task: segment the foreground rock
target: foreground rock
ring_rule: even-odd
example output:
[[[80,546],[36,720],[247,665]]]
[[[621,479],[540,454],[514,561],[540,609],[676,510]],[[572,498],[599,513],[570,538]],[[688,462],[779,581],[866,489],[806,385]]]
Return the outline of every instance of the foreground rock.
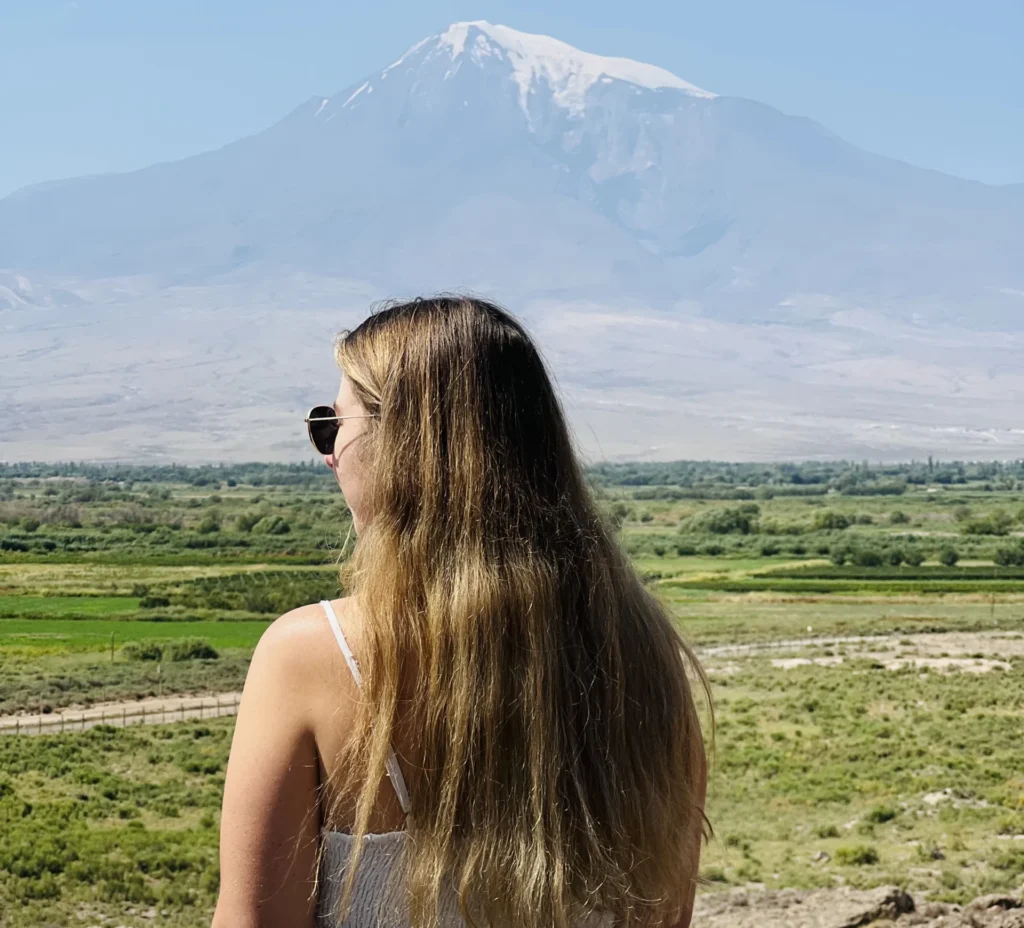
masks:
[[[988,895],[975,900],[965,907],[947,905],[936,903],[925,903],[920,907],[921,911],[899,919],[898,925],[913,925],[931,928],[1024,928],[1024,901],[1020,897],[1003,895]]]
[[[861,928],[867,926],[902,928],[1024,928],[1024,900],[1017,896],[993,895],[978,898],[966,906],[914,901],[910,895],[895,887],[880,887],[872,890],[855,890],[846,888],[805,891],[788,889],[775,891],[753,891],[735,890],[729,893],[703,895],[698,898],[693,925],[702,928]]]

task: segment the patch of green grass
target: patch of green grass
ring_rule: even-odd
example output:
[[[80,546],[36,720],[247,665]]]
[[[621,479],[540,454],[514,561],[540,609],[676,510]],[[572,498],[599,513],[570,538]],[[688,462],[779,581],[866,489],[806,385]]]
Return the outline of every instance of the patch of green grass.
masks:
[[[27,616],[84,616],[93,617],[133,612],[139,609],[139,599],[130,597],[100,596],[40,596],[6,595],[0,597],[0,618]]]
[[[207,639],[215,648],[253,648],[270,621],[191,622],[187,621],[171,622],[100,620],[34,620],[0,619],[0,659],[7,650],[47,652],[77,652],[110,650],[112,638],[115,648],[128,642],[187,637],[199,637]]]
[[[669,589],[697,589],[729,593],[765,592],[812,595],[831,594],[891,594],[916,595],[954,593],[1024,593],[1024,581],[1001,579],[990,580],[972,579],[955,580],[947,579],[930,580],[910,579],[905,580],[865,578],[841,579],[799,579],[791,577],[776,577],[766,574],[762,576],[743,579],[703,578],[666,580],[661,585]]]
[[[194,622],[156,622],[104,620],[34,620],[0,619],[0,714],[54,710],[66,706],[161,695],[232,691],[242,687],[252,651],[270,621]],[[169,659],[194,640],[201,640],[220,656],[214,660],[173,660]],[[150,648],[166,657],[161,665],[156,660],[136,661],[124,649]]]
[[[764,574],[756,574],[758,578],[777,578],[782,577],[813,580],[889,580],[912,581],[975,580],[985,581],[998,580],[1015,580],[1024,582],[1024,567],[1000,567],[992,565],[967,565],[951,567],[935,565],[864,568],[853,566],[824,566],[819,564],[810,566],[785,566]]]
[[[980,597],[892,597],[881,600],[877,597],[789,596],[770,594],[731,595],[674,589],[659,585],[656,590],[664,595],[688,640],[700,646],[747,644],[761,641],[843,635],[900,634],[950,630],[971,631],[994,629],[1024,631],[1024,605],[1019,600],[990,602]]]

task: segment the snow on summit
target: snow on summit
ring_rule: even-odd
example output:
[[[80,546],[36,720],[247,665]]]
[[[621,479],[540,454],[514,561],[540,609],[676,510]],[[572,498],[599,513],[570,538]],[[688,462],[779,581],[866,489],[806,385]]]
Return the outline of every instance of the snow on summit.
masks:
[[[583,111],[587,92],[593,84],[602,79],[620,80],[647,89],[672,88],[697,97],[712,98],[716,95],[700,88],[659,67],[624,58],[605,57],[585,52],[551,37],[520,32],[511,28],[482,21],[455,23],[436,39],[435,49],[449,52],[457,70],[464,54],[479,65],[485,58],[494,57],[509,62],[519,89],[520,106],[527,112],[528,97],[535,82],[544,81],[550,86],[555,103],[573,113]],[[425,44],[426,39],[408,51],[392,68],[399,64]]]
[[[494,25],[484,21],[455,23],[439,37],[439,45],[450,49],[453,60],[464,53],[468,43],[470,55],[477,58],[496,52],[504,52],[513,68],[520,91],[520,102],[525,111],[527,97],[535,79],[546,79],[552,88],[555,102],[573,112],[582,111],[587,90],[602,77],[617,79],[648,89],[674,88],[695,96],[710,98],[716,96],[659,67],[623,58],[604,57],[584,52],[568,44],[547,36],[524,33],[502,25]]]

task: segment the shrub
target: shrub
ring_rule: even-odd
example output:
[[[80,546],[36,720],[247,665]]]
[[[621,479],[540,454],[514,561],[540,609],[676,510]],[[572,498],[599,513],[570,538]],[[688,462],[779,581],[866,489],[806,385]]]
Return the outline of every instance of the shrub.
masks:
[[[235,522],[235,526],[238,531],[247,533],[252,531],[255,525],[260,522],[260,516],[253,514],[246,513],[239,516]]]
[[[863,548],[853,552],[852,561],[856,566],[865,567],[878,567],[882,565],[883,560],[882,555],[879,551],[869,548]]]
[[[144,609],[159,608],[170,606],[170,601],[168,597],[159,595],[148,595],[141,598],[139,602],[139,607]]]
[[[759,521],[759,530],[761,534],[770,535],[785,535],[796,536],[805,534],[809,529],[805,523],[797,522],[780,522],[777,520],[767,518]]]
[[[707,544],[701,549],[701,553],[708,556],[716,557],[725,553],[725,549],[722,545],[715,543]]]
[[[206,640],[197,638],[187,638],[172,642],[167,645],[167,656],[172,661],[203,660],[219,659],[219,654]]]
[[[197,531],[201,534],[208,534],[220,531],[220,520],[214,514],[210,513],[201,520],[197,526]]]
[[[717,508],[692,516],[684,522],[683,529],[690,532],[717,534],[749,534],[758,530],[757,522],[760,512],[759,506],[753,502],[734,507]]]
[[[896,810],[887,806],[878,806],[871,809],[867,815],[866,820],[875,824],[883,824],[893,820],[897,814]]]
[[[905,561],[906,557],[905,553],[901,548],[895,547],[889,549],[886,553],[885,559],[888,564],[892,566],[899,566]]]
[[[716,866],[710,866],[702,870],[701,875],[701,879],[710,882],[728,883],[728,879],[723,868]]]
[[[838,863],[842,865],[851,865],[862,866],[878,863],[879,857],[876,848],[865,845],[859,845],[850,847],[841,847],[836,850],[835,857]]]
[[[944,547],[939,555],[939,560],[944,566],[951,567],[955,566],[959,560],[959,555],[956,549],[952,547]]]
[[[680,542],[676,546],[676,552],[678,556],[694,556],[697,552],[697,548],[694,544]]]
[[[1024,542],[1020,542],[1015,545],[998,548],[996,551],[993,559],[995,564],[999,566],[1024,566]]]
[[[829,553],[829,557],[835,566],[842,566],[846,563],[850,556],[850,550],[845,546],[841,546],[837,545],[832,547]]]
[[[814,830],[815,835],[819,838],[823,839],[839,837],[839,831],[836,825],[819,825]]]
[[[908,548],[904,553],[904,560],[906,564],[912,567],[919,567],[924,561],[924,555],[918,548]]]
[[[264,590],[252,590],[244,594],[242,598],[242,604],[245,610],[250,612],[265,613],[271,613],[277,611],[277,605],[274,599]]]
[[[1005,510],[997,509],[985,517],[978,519],[966,519],[961,524],[961,530],[964,534],[975,535],[991,535],[1002,536],[1008,534],[1013,522],[1012,518]]]
[[[163,650],[160,645],[152,642],[129,642],[122,647],[120,652],[125,659],[133,661],[161,661],[163,657]]]
[[[271,535],[273,536],[286,534],[291,531],[289,523],[279,516],[265,516],[258,521],[252,528],[252,533],[260,535]]]
[[[779,554],[781,549],[779,543],[768,541],[764,541],[759,548],[759,555],[763,557],[770,557]]]
[[[910,520],[909,516],[901,510],[895,510],[890,514],[889,519],[890,523],[894,525],[903,524],[908,524]]]
[[[852,524],[850,519],[847,515],[829,510],[825,510],[815,514],[812,524],[812,528],[816,531],[837,530],[843,530],[847,528]]]

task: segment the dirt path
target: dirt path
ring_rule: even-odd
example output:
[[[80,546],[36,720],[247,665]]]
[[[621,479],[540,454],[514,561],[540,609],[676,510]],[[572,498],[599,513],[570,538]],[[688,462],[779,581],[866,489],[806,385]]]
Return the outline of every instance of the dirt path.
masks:
[[[769,651],[803,649],[810,647],[863,643],[880,643],[906,636],[884,635],[872,636],[846,636],[791,639],[718,646],[698,649],[698,656],[703,659],[719,656],[734,656],[761,654]]]
[[[894,670],[909,663],[941,670],[979,672],[1006,667],[1008,658],[1024,657],[1024,633],[992,630],[980,632],[954,632],[822,637],[716,646],[700,649],[698,654],[711,671],[729,672],[730,665],[716,666],[718,658],[734,659],[774,653],[792,655],[772,660],[782,669],[813,663],[828,666],[853,658],[878,660]],[[34,734],[81,730],[101,724],[119,725],[152,724],[199,718],[235,715],[241,693],[231,692],[111,702],[46,714],[22,713],[0,716],[0,734]],[[821,649],[842,651],[838,654],[800,656]]]
[[[236,715],[241,692],[182,696],[101,703],[89,707],[44,714],[16,714],[0,716],[0,734],[47,734],[66,731],[80,731],[102,724],[114,725],[119,727],[136,724],[156,724],[202,718]]]

